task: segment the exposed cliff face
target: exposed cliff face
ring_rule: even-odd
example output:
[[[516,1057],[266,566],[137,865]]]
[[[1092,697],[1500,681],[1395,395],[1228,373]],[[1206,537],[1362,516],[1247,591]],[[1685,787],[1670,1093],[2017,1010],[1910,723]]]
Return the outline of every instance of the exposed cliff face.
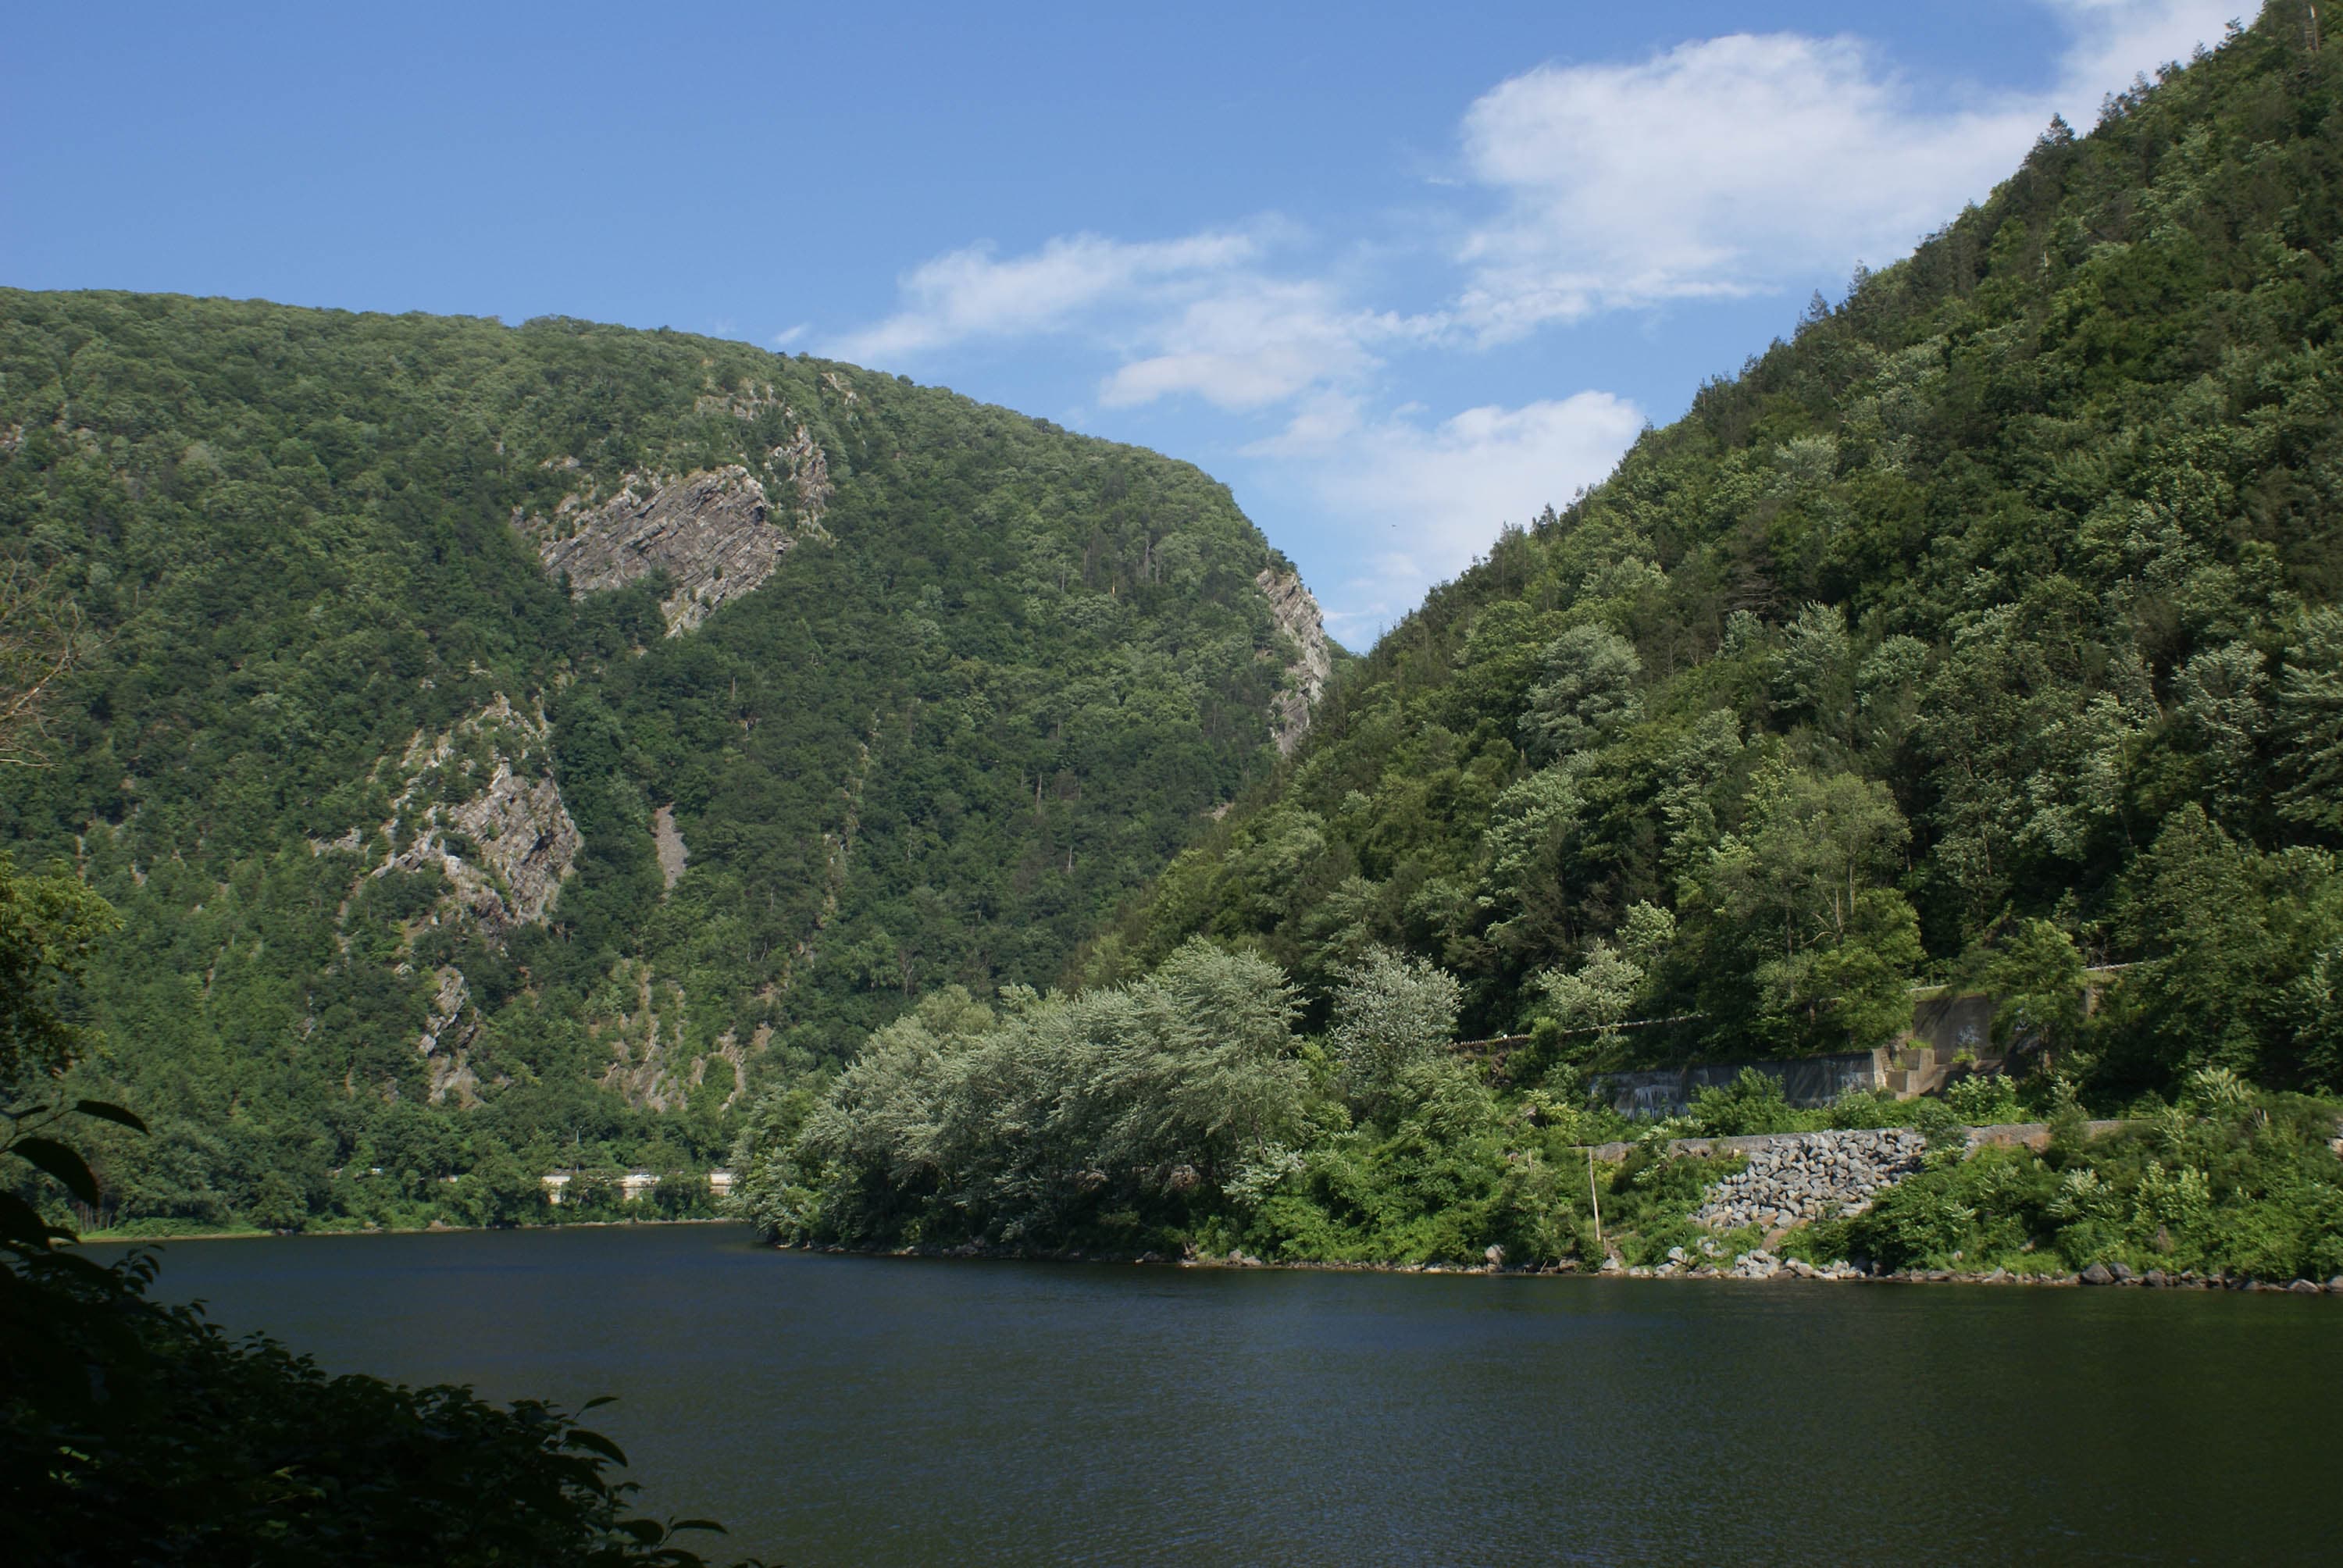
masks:
[[[582,840],[544,760],[549,726],[541,712],[521,713],[502,696],[434,740],[418,736],[400,761],[407,784],[385,830],[395,844],[406,836],[407,846],[387,858],[373,874],[436,866],[455,888],[454,903],[492,933],[542,920],[563,880],[571,874]],[[454,804],[444,803],[455,789],[468,790]]]
[[[429,1079],[428,1102],[440,1105],[452,1094],[458,1106],[468,1108],[478,1101],[478,1081],[468,1061],[468,1047],[479,1030],[477,1011],[472,1009],[468,981],[460,970],[447,966],[437,972],[437,984],[424,1032],[417,1040],[417,1053],[425,1058]]]
[[[437,738],[418,734],[397,763],[403,787],[381,834],[394,848],[367,875],[437,869],[450,886],[429,920],[468,920],[493,939],[519,925],[542,922],[562,883],[572,872],[583,839],[547,769],[548,726],[541,712],[522,712],[501,696]],[[466,974],[450,965],[438,970],[425,1026],[415,1044],[428,1074],[428,1101],[468,1106],[478,1100],[479,1081],[468,1063],[468,1048],[481,1027]],[[313,853],[357,850],[364,841],[355,829],[341,840],[311,843]]]
[[[669,637],[696,628],[719,605],[750,592],[767,579],[795,538],[771,521],[766,487],[744,467],[734,465],[666,480],[629,473],[618,495],[598,503],[574,496],[564,500],[553,518],[515,521],[538,539],[539,557],[550,573],[567,574],[574,598],[622,586],[663,568],[676,586],[661,606]],[[815,523],[829,492],[826,465],[801,428],[799,440],[813,452],[790,456],[796,444],[776,449],[773,460],[796,490],[799,515]]]
[[[1254,578],[1267,598],[1276,624],[1292,644],[1296,655],[1287,666],[1285,685],[1273,700],[1272,718],[1275,739],[1282,755],[1291,755],[1309,729],[1312,715],[1332,673],[1332,660],[1319,605],[1295,571],[1264,568]]]

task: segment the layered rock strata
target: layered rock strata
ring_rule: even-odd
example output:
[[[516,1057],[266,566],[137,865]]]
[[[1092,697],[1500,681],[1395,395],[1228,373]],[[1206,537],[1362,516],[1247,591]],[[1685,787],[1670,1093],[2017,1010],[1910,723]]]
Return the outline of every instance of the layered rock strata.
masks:
[[[751,592],[767,579],[795,539],[772,520],[765,486],[744,467],[734,465],[663,481],[630,473],[617,495],[595,505],[567,498],[552,519],[515,520],[537,539],[539,557],[548,572],[567,576],[573,598],[619,587],[662,569],[675,587],[660,605],[669,637],[695,628],[719,606]],[[831,492],[825,467],[817,473],[810,455],[783,467],[799,494],[799,511],[814,520]]]

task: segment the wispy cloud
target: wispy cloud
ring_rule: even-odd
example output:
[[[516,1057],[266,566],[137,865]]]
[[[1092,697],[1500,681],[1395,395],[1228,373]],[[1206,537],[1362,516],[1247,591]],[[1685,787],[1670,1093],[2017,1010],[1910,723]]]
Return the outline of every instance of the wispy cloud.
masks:
[[[1503,214],[1471,235],[1461,254],[1470,274],[1460,313],[1486,339],[1503,338],[1608,308],[1755,291],[1844,257],[1899,253],[1962,196],[1980,193],[2008,164],[2006,146],[2040,128],[2030,109],[1925,117],[1907,111],[1899,86],[1854,39],[1739,35],[1687,44],[1638,65],[1540,68],[1503,83],[1473,106],[1463,127],[1466,163],[1478,183],[1503,198]]]
[[[1111,407],[1128,406],[1185,392],[1226,409],[1255,409],[1285,402],[1312,389],[1354,383],[1376,367],[1378,344],[1429,340],[1440,331],[1438,320],[1348,307],[1328,282],[1250,276],[1233,279],[1161,319],[1142,324],[1132,334],[1142,353],[1109,375],[1100,389],[1101,401]]]
[[[1212,231],[1164,241],[1126,242],[1086,233],[1052,238],[1034,253],[1002,259],[990,244],[979,244],[935,257],[913,269],[900,280],[904,307],[894,315],[825,347],[830,355],[864,363],[886,363],[979,339],[1065,331],[1101,311],[1171,290],[1188,291],[1254,258],[1262,244],[1254,235],[1237,231]]]
[[[2075,39],[2055,87],[2042,94],[1997,94],[1947,106],[1928,105],[1869,45],[1851,37],[1738,35],[1687,43],[1639,62],[1541,67],[1500,84],[1472,106],[1463,123],[1463,164],[1477,186],[1500,199],[1498,214],[1472,230],[1458,256],[1468,275],[1456,314],[1485,343],[1611,309],[1775,290],[1788,278],[1893,258],[2007,172],[2056,111],[2082,118],[2134,72],[2220,38],[2227,11],[2205,0],[2051,0]]]
[[[901,276],[894,313],[821,346],[826,354],[912,369],[971,342],[1049,338],[1099,363],[1095,407],[1115,409],[1186,398],[1256,423],[1246,454],[1343,541],[1347,578],[1318,585],[1336,624],[1353,635],[1404,612],[1429,582],[1459,570],[1498,528],[1604,477],[1644,423],[1636,407],[1603,390],[1438,417],[1392,404],[1386,384],[1404,355],[1476,351],[1606,312],[1771,292],[1893,260],[2011,169],[2055,111],[2087,128],[2104,93],[2220,36],[2237,0],[2041,0],[2059,19],[2069,43],[2052,85],[2039,92],[1923,92],[1871,44],[1851,36],[1744,34],[1688,42],[1639,60],[1539,66],[1494,85],[1461,116],[1456,160],[1423,176],[1435,204],[1411,230],[1456,234],[1411,308],[1393,308],[1371,236],[1333,249],[1278,217],[1142,241],[1075,232],[1016,255],[980,243],[936,256]]]
[[[1298,469],[1310,491],[1353,523],[1357,570],[1346,579],[1320,585],[1338,636],[1355,638],[1404,615],[1429,583],[1456,574],[1506,523],[1527,524],[1544,508],[1604,478],[1643,428],[1644,417],[1634,404],[1606,392],[1588,391],[1515,407],[1476,407],[1433,424],[1409,411],[1369,418],[1354,402],[1331,397],[1305,406],[1282,433],[1249,447],[1251,455],[1276,457]]]
[[[800,323],[773,334],[769,340],[772,347],[778,349],[786,348],[803,339],[809,330],[809,324]]]

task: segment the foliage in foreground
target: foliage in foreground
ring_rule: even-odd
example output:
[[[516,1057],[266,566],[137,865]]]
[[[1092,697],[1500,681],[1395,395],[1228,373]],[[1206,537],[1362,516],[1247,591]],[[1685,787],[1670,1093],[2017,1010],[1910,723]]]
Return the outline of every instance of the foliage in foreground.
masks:
[[[624,1454],[557,1409],[528,1400],[499,1407],[453,1386],[415,1390],[359,1374],[331,1377],[261,1335],[235,1342],[192,1307],[165,1307],[144,1298],[152,1265],[138,1260],[110,1269],[30,1247],[11,1249],[4,1305],[8,1350],[0,1371],[0,1498],[20,1560],[57,1564],[407,1564],[699,1563],[673,1535],[694,1523],[639,1518],[628,1503],[635,1486],[612,1475]]]
[[[71,1250],[72,1233],[45,1216],[62,1193],[90,1206],[99,1194],[88,1165],[60,1132],[101,1123],[143,1137],[143,1119],[117,1105],[59,1097],[56,1085],[85,1040],[59,1007],[112,910],[71,879],[24,877],[0,858],[0,1505],[15,1560],[45,1564],[379,1565],[698,1564],[702,1559],[674,1541],[678,1531],[718,1528],[702,1520],[664,1523],[635,1515],[618,1448],[555,1408],[528,1400],[498,1408],[453,1386],[415,1390],[359,1374],[333,1377],[261,1335],[233,1341],[196,1309],[150,1301],[154,1262],[141,1254],[105,1268]]]

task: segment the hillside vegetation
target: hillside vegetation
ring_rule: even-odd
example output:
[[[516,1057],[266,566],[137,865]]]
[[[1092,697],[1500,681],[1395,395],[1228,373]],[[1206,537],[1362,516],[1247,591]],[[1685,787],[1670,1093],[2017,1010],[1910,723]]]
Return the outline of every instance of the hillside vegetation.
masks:
[[[1094,961],[1101,971],[1158,962],[1194,933],[1256,948],[1317,989],[1375,942],[1427,957],[1464,982],[1466,1028],[1487,1033],[1696,1011],[1695,1022],[1574,1046],[1579,1055],[1658,1061],[1842,1050],[1884,1042],[1907,1021],[1910,980],[2016,967],[1999,990],[2043,989],[2078,957],[2136,963],[2097,1040],[2108,1071],[2143,1087],[2212,1064],[2291,1087],[2343,1083],[2343,1023],[2327,978],[2343,927],[2332,857],[2343,836],[2343,423],[2337,409],[2343,285],[2333,267],[2343,186],[2334,60],[2303,51],[2298,9],[2283,6],[2216,55],[2111,102],[2088,137],[2054,125],[2012,179],[1893,268],[1857,276],[1848,294],[1636,444],[1607,483],[1518,532],[1396,629],[1340,689],[1297,764],[1181,859]]]
[[[776,1236],[942,1244],[1252,1247],[1275,1257],[1601,1259],[1584,1144],[1628,1131],[1585,1092],[1606,1070],[1865,1050],[1910,1026],[1916,980],[1980,985],[2001,999],[1994,1033],[2037,1072],[2023,1085],[1974,1079],[1968,1099],[2067,1127],[2050,1160],[2011,1154],[2018,1187],[1936,1178],[1840,1241],[1875,1259],[2089,1258],[2154,1246],[2208,1266],[2284,1271],[2343,1268],[2343,1211],[2327,1144],[2343,1075],[2343,58],[2308,49],[2301,6],[2280,4],[2216,53],[2112,99],[2087,136],[2055,122],[2010,180],[1891,268],[1870,274],[1632,449],[1608,482],[1501,540],[1339,679],[1305,744],[1087,949],[1079,996],[936,997],[880,1035],[835,1085],[772,1097],[752,1124],[750,1211]],[[1614,1231],[1682,1227],[1705,1178],[1650,1149],[1608,1175]],[[1797,1125],[1762,1077],[1713,1096],[1695,1121],[1712,1133]],[[2156,1141],[2082,1147],[2084,1105],[2157,1114]],[[1528,1035],[1496,1088],[1445,1049],[1458,1036]],[[1925,1109],[1863,1101],[1811,1121],[1913,1120]],[[2086,964],[2124,964],[2096,1011],[2086,1009]]]
[[[1049,982],[1080,940],[1274,758],[1272,728],[1324,673],[1300,668],[1316,621],[1280,623],[1265,589],[1288,570],[1217,484],[1190,467],[864,370],[662,331],[327,312],[176,297],[0,292],[0,531],[52,608],[79,621],[80,662],[48,692],[39,765],[0,768],[0,836],[22,868],[71,867],[122,917],[69,1003],[104,1050],[78,1072],[148,1117],[155,1137],[105,1149],[109,1219],[204,1223],[513,1217],[535,1210],[538,1174],[557,1166],[704,1169],[730,1141],[730,1112],[755,1084],[840,1055],[927,988]]]

